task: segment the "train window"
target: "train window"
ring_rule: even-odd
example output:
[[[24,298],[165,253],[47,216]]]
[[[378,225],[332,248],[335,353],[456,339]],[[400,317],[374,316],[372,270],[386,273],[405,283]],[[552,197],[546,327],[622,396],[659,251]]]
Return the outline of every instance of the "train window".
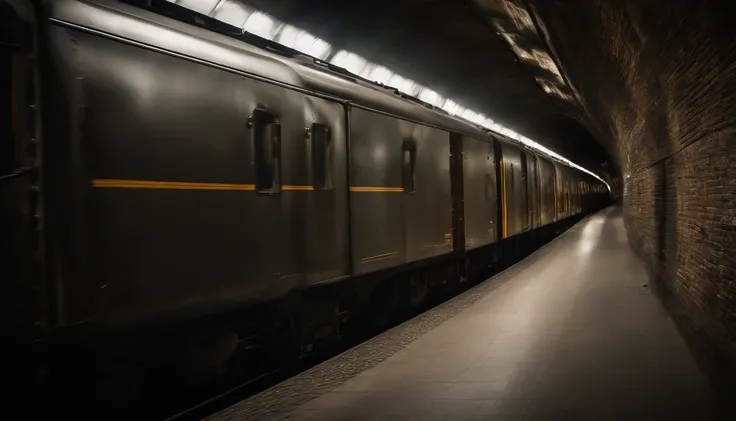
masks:
[[[280,178],[280,124],[277,118],[272,114],[262,110],[255,110],[252,117],[252,122],[255,160],[255,188],[258,193],[271,194],[277,194],[281,191]]]
[[[324,125],[314,123],[311,128],[312,138],[312,158],[313,180],[313,186],[315,190],[328,190],[333,188],[332,170],[333,168],[333,156],[331,134],[329,127]]]
[[[416,144],[412,141],[404,141],[402,145],[402,179],[404,192],[409,193],[415,193],[415,175],[416,153]]]
[[[485,195],[486,201],[492,200],[495,196],[495,183],[492,178],[492,176],[490,173],[486,173],[485,176]]]
[[[515,174],[514,169],[514,165],[515,164],[511,163],[509,173],[510,171],[509,179],[512,190],[513,192],[514,186],[514,176]]]

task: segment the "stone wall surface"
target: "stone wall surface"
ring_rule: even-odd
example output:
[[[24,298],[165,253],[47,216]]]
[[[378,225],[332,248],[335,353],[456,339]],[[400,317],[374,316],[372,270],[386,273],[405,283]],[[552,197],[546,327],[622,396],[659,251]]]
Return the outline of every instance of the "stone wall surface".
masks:
[[[720,381],[734,387],[736,376],[736,24],[736,2],[725,0],[530,0],[529,9],[546,28],[551,46],[586,110],[580,117],[601,130],[596,135],[615,155],[621,170],[625,221],[632,246],[648,264],[666,304],[706,368]]]

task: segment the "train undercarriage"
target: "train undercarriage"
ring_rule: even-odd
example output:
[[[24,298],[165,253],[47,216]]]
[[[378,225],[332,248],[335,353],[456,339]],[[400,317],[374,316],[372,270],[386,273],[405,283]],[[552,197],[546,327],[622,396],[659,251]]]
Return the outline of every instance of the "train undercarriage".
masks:
[[[54,411],[77,415],[82,411],[114,411],[122,418],[139,415],[143,407],[149,416],[156,414],[163,416],[180,409],[181,402],[197,401],[200,397],[276,370],[285,373],[292,373],[374,336],[466,290],[517,262],[577,222],[582,214],[535,231],[507,239],[500,243],[472,251],[464,256],[448,256],[420,263],[411,268],[359,277],[351,280],[293,292],[285,299],[253,307],[247,310],[216,315],[185,323],[114,332],[107,330],[104,335],[62,335],[50,339],[44,356],[38,360],[43,366],[42,390],[53,403]],[[69,378],[74,378],[76,387],[70,387]],[[95,396],[95,405],[90,405],[90,396]]]

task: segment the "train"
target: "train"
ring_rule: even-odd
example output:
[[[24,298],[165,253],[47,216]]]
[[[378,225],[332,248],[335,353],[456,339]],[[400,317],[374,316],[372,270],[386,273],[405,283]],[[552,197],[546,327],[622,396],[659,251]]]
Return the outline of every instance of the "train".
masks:
[[[388,86],[368,81],[330,64],[268,42],[169,3],[63,0],[35,2],[0,1],[11,29],[3,34],[3,61],[10,74],[3,154],[2,194],[5,248],[11,282],[5,282],[9,327],[18,342],[41,344],[47,350],[61,345],[135,351],[189,342],[170,338],[198,334],[201,353],[191,360],[208,361],[203,355],[220,355],[217,365],[253,333],[279,328],[290,333],[281,345],[299,355],[309,352],[320,337],[338,337],[342,324],[358,315],[379,320],[395,309],[417,307],[436,291],[451,289],[480,274],[487,276],[501,256],[535,248],[541,235],[609,203],[607,185],[591,175]]]

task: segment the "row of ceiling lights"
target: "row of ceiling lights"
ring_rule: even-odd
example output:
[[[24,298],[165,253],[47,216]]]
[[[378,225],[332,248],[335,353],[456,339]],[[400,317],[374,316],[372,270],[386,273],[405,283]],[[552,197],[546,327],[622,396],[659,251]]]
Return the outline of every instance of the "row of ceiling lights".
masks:
[[[305,54],[330,63],[362,77],[395,88],[404,93],[417,97],[423,101],[492,131],[513,139],[531,148],[564,162],[569,165],[591,175],[605,183],[603,179],[596,174],[574,163],[534,141],[501,125],[482,114],[462,106],[449,98],[445,98],[436,92],[396,73],[383,66],[372,63],[351,52],[343,50],[334,51],[329,43],[305,31],[290,25],[282,23],[267,14],[251,9],[238,0],[168,0],[168,1],[240,28],[244,31],[276,42]]]

